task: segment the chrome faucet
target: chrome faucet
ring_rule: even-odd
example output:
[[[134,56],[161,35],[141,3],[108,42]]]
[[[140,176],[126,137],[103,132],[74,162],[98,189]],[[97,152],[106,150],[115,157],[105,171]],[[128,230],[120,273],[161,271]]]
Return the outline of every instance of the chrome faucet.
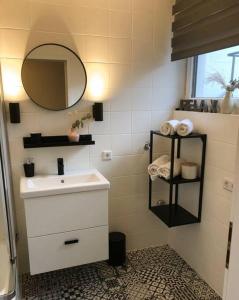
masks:
[[[57,163],[58,171],[58,175],[64,175],[64,162],[63,158],[57,158]]]

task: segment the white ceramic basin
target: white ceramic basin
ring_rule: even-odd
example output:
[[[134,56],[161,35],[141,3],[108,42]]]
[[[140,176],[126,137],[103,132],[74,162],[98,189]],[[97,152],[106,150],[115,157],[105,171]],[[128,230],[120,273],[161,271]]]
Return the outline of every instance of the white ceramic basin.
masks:
[[[20,183],[20,193],[22,198],[28,198],[37,197],[60,194],[71,193],[86,191],[104,189],[109,189],[110,185],[109,181],[97,170],[94,169],[66,175],[53,175],[37,176],[29,178],[22,177]]]

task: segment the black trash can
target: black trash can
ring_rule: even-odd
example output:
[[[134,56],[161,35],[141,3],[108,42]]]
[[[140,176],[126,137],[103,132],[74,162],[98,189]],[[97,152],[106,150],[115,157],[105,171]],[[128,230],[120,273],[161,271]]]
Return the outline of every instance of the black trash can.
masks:
[[[108,263],[112,266],[120,266],[125,264],[126,258],[126,235],[120,232],[112,232],[110,233],[109,234],[109,259]]]

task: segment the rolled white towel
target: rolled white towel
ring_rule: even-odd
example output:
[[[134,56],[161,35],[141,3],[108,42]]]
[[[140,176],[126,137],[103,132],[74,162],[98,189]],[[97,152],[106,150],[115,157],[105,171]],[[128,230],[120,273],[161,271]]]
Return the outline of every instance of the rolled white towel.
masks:
[[[166,135],[164,136],[169,135],[173,135],[175,134],[180,123],[178,120],[171,120],[167,121],[163,122],[164,123],[160,126],[160,130],[161,134]]]
[[[148,166],[148,172],[151,177],[152,180],[154,180],[158,177],[159,173],[159,168],[161,165],[165,165],[170,160],[169,155],[163,155],[158,158],[152,163]]]
[[[177,128],[177,134],[181,136],[186,136],[193,132],[194,127],[192,121],[188,119],[185,119],[181,121]]]
[[[164,178],[168,180],[169,178],[170,180],[171,163],[170,161],[165,164],[160,166],[158,170],[159,174],[159,176]],[[184,161],[181,159],[179,159],[175,158],[174,163],[174,168],[173,177],[180,175],[181,171],[181,165]]]

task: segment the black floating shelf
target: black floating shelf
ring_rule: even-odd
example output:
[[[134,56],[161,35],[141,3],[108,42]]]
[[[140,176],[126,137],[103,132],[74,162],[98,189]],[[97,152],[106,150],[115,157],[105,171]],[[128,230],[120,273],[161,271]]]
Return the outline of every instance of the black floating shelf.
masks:
[[[69,146],[89,145],[91,145],[95,144],[95,141],[89,140],[79,140],[79,142],[70,142],[68,138],[68,136],[42,136],[40,141],[38,142],[33,141],[31,137],[23,137],[23,140],[24,148],[35,148],[50,147]]]
[[[206,134],[202,134],[194,132],[186,136],[181,136],[176,134],[172,135],[164,135],[159,131],[152,131],[153,134],[161,136],[166,138],[175,139],[184,139],[197,138],[201,138],[206,136]]]
[[[180,206],[178,205],[172,204],[171,209],[171,222],[170,219],[170,205],[152,206],[150,209],[153,213],[161,219],[168,227],[172,227],[196,223],[200,223],[200,220],[189,212]]]
[[[170,184],[172,182],[174,184],[183,184],[188,183],[199,182],[202,180],[200,179],[202,178],[198,177],[194,179],[185,179],[180,176],[177,176],[172,179],[173,180],[162,178],[164,177],[157,177],[160,179]]]

